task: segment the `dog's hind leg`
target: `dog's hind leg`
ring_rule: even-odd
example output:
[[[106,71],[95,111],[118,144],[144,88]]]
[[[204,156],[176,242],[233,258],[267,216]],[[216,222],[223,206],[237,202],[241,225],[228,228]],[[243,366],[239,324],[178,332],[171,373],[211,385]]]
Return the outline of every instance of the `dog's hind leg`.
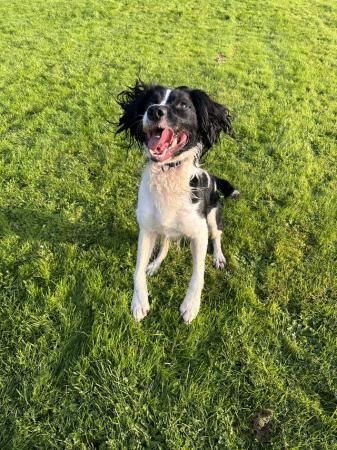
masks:
[[[165,258],[167,255],[169,247],[169,239],[165,236],[162,241],[160,250],[156,258],[148,265],[147,270],[147,274],[151,276],[157,272],[162,262]]]
[[[210,210],[207,216],[207,220],[208,228],[213,244],[213,265],[218,269],[224,269],[226,262],[225,256],[223,255],[221,247],[221,238],[222,230],[221,215],[222,207],[218,202],[218,205]]]

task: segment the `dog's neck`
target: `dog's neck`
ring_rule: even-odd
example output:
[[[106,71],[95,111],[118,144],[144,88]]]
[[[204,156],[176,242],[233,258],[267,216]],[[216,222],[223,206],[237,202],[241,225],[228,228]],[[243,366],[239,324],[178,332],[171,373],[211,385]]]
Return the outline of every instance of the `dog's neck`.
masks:
[[[190,195],[190,179],[200,170],[198,162],[199,160],[200,151],[199,147],[195,147],[181,154],[177,160],[164,164],[160,164],[153,162],[149,162],[146,169],[150,190],[165,201],[176,199]]]

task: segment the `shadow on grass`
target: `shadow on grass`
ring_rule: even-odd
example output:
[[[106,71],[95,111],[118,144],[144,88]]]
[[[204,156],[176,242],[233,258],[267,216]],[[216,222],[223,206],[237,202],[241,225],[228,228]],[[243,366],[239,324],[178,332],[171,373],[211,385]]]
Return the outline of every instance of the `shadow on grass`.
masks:
[[[69,316],[70,320],[68,329],[65,329],[53,371],[54,378],[56,381],[56,385],[62,386],[62,385],[70,370],[74,368],[76,364],[81,358],[89,353],[91,348],[91,343],[90,343],[95,314],[91,304],[86,300],[85,280],[83,274],[77,273],[74,286],[68,294],[64,301],[69,311]]]
[[[81,218],[81,221],[71,222],[61,213],[50,212],[42,209],[10,208],[0,208],[0,237],[12,234],[19,236],[22,240],[31,241],[39,240],[54,243],[65,243],[76,244],[86,250],[93,246],[97,245],[112,249],[120,250],[125,246],[129,247],[130,243],[137,241],[137,234],[131,230],[123,228],[111,211],[100,216],[91,217],[91,211],[87,212],[86,217]]]

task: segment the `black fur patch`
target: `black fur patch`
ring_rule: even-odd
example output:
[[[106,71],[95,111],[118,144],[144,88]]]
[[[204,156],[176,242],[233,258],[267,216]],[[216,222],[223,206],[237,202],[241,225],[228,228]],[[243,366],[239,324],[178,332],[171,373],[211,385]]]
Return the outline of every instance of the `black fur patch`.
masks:
[[[219,230],[223,228],[222,223],[222,208],[219,190],[225,198],[230,197],[235,189],[227,180],[224,180],[203,171],[200,176],[194,176],[190,181],[191,191],[191,199],[192,203],[198,203],[199,214],[203,217],[207,217],[212,208],[217,208],[216,213],[216,219]]]
[[[125,135],[129,137],[131,145],[135,141],[139,144],[145,143],[145,135],[142,123],[143,116],[146,110],[150,105],[158,103],[163,99],[166,90],[164,87],[156,85],[147,85],[140,80],[137,80],[134,86],[129,87],[118,95],[117,100],[123,111],[123,113],[119,120],[117,131],[117,133],[125,132]]]

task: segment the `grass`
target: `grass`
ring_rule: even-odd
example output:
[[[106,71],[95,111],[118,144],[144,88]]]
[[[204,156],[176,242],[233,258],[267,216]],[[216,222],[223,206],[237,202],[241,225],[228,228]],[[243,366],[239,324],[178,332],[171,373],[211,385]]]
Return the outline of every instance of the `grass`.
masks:
[[[123,2],[100,0],[78,0],[71,2],[51,0],[2,0],[0,4],[0,233],[1,338],[0,355],[0,449],[197,449],[201,448],[242,449],[337,449],[337,331],[336,220],[337,216],[336,83],[336,4],[332,0],[220,1]],[[133,322],[129,310],[136,251],[137,229],[134,210],[143,157],[136,148],[128,150],[109,122],[119,118],[115,95],[138,77],[175,87],[183,84],[204,89],[232,109],[237,140],[226,138],[209,155],[205,164],[211,172],[229,179],[243,193],[240,202],[226,202],[223,243],[229,264],[224,274],[214,270],[209,257],[201,313],[191,326],[184,326],[178,314],[191,271],[188,245],[170,253],[158,275],[150,280],[152,312],[141,325]],[[253,421],[267,409],[270,422],[259,431]]]

